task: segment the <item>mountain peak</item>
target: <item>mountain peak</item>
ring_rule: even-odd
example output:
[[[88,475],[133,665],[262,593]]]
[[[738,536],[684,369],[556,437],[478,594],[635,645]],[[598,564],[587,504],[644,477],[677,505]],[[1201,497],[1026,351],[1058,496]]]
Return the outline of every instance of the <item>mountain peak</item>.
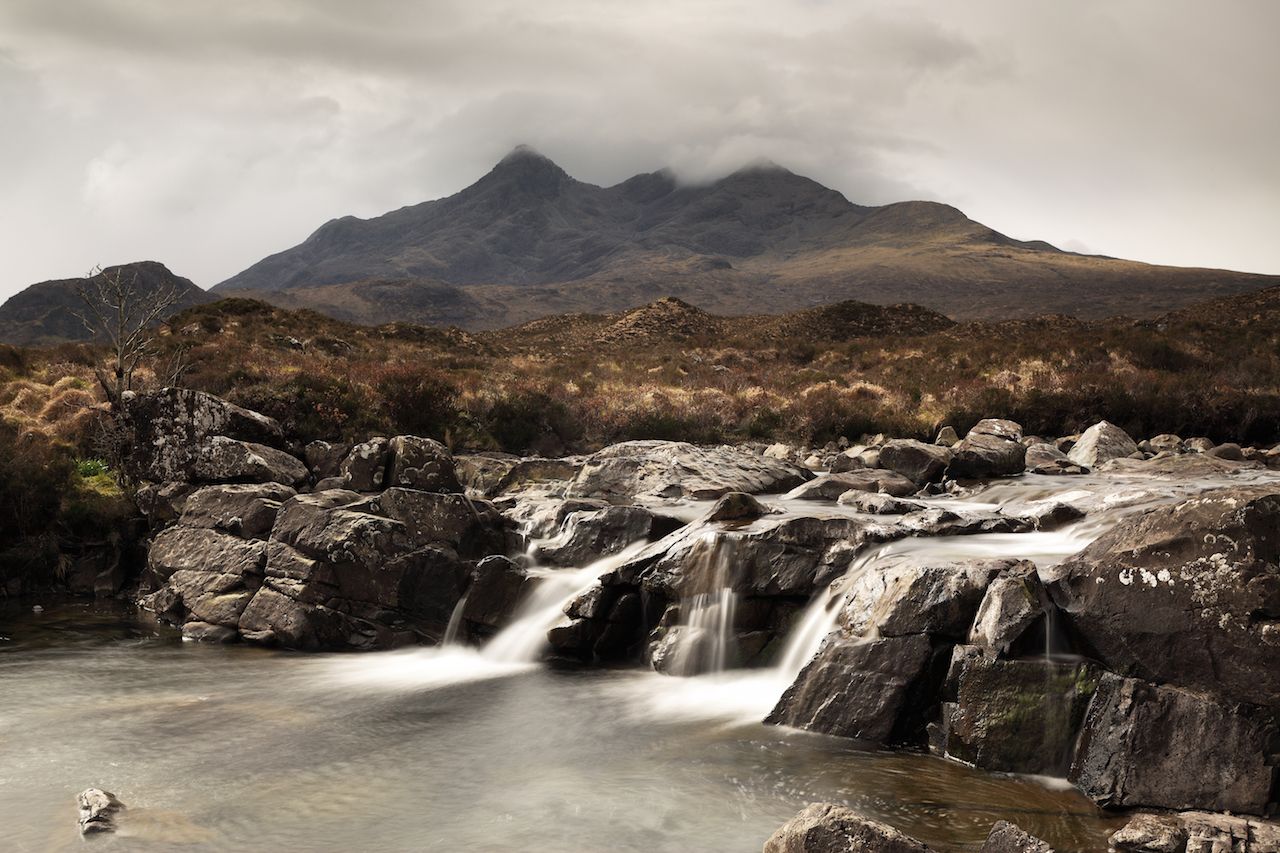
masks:
[[[541,197],[552,197],[558,194],[563,185],[573,180],[565,171],[551,160],[528,145],[520,144],[498,162],[481,183],[504,184],[515,186],[533,195]]]

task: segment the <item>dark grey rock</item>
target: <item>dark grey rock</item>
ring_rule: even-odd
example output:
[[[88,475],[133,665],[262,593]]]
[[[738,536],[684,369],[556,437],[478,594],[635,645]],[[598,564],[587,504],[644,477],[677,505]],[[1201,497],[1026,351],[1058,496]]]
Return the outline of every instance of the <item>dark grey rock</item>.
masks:
[[[952,456],[950,448],[909,439],[896,439],[886,442],[880,449],[879,463],[882,468],[896,472],[910,479],[917,487],[942,479]]]
[[[1021,443],[1022,435],[1021,427],[1012,421],[992,419],[986,419],[975,425],[961,442],[952,448],[953,455],[946,472],[947,477],[953,479],[977,479],[1018,474],[1024,470],[1026,449]]]
[[[457,493],[463,490],[456,474],[453,458],[450,452],[442,443],[428,438],[406,435],[393,437],[389,443],[390,457],[387,486],[404,487],[432,492]]]

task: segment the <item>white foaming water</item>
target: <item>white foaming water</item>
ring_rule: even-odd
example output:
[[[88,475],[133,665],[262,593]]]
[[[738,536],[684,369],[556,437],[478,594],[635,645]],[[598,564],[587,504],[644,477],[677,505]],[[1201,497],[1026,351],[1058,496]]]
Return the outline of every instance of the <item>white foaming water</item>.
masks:
[[[694,560],[699,566],[691,574],[693,581],[702,591],[687,597],[682,604],[682,619],[675,637],[674,658],[668,670],[673,676],[689,676],[725,672],[736,652],[735,620],[738,597],[732,586],[734,539],[709,533],[702,539]]]
[[[510,663],[532,663],[537,661],[547,644],[547,632],[565,617],[564,608],[594,584],[601,576],[624,563],[646,546],[648,542],[637,542],[616,554],[605,557],[578,569],[531,569],[530,574],[540,578],[533,594],[517,609],[513,622],[490,640],[481,653],[485,660]]]
[[[441,641],[441,646],[452,646],[458,644],[463,614],[467,603],[467,596],[463,595],[459,600],[452,612],[446,631]]]

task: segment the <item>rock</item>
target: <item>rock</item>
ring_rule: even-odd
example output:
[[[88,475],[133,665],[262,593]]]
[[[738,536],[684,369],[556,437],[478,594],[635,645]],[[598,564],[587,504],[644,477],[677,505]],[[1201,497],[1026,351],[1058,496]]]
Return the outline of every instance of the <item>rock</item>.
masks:
[[[113,794],[98,788],[89,788],[77,794],[77,804],[79,811],[79,825],[82,835],[114,832],[116,828],[116,816],[127,807]]]
[[[1012,568],[990,582],[985,591],[968,637],[968,643],[1004,653],[1037,621],[1042,618],[1052,605],[1039,579],[1033,563],[1022,563],[1022,570]]]
[[[307,479],[308,471],[302,462],[287,453],[263,445],[240,441],[222,436],[214,436],[197,448],[186,472],[187,479],[196,483],[279,483],[291,486],[299,485]]]
[[[847,449],[836,455],[829,467],[829,473],[846,473],[852,471],[861,470],[869,467],[867,463],[869,456],[874,456],[878,465],[878,451],[871,451],[859,445]],[[815,467],[823,467],[819,465]]]
[[[628,501],[642,495],[710,500],[734,491],[756,494],[787,491],[809,478],[809,473],[790,463],[758,456],[734,447],[701,447],[681,442],[661,441],[631,441],[607,447],[587,458],[566,492],[567,497],[599,497],[613,502]]]
[[[794,449],[788,445],[780,443],[776,443],[766,447],[762,454],[766,458],[774,459],[782,461],[789,461],[794,457],[795,453]]]
[[[1160,507],[1123,521],[1084,550],[1045,572],[1050,594],[1071,627],[1110,670],[1207,691],[1231,701],[1280,707],[1280,486],[1248,486],[1213,491],[1172,506]]]
[[[249,541],[207,529],[179,526],[166,529],[155,537],[148,554],[148,574],[159,582],[159,590],[140,599],[139,606],[155,613],[158,617],[179,625],[191,621],[235,628],[243,611],[261,585],[267,557],[267,545],[261,541]]]
[[[547,491],[561,497],[565,496],[572,482],[583,468],[583,463],[577,459],[546,459],[537,457],[518,460],[486,494],[491,496],[501,494],[534,490]]]
[[[945,756],[992,771],[1059,776],[1064,775],[1071,762],[1072,752],[1082,720],[1097,683],[1098,671],[1086,663],[1061,663],[1038,659],[1000,660],[989,650],[971,646],[957,646],[953,651],[938,741]]]
[[[993,827],[982,847],[980,853],[1055,853],[1054,849],[1045,842],[1031,835],[1015,825],[1006,821],[998,821]]]
[[[1069,461],[1086,468],[1093,469],[1104,463],[1113,459],[1128,457],[1138,451],[1137,444],[1124,430],[1105,420],[1097,423],[1085,430],[1068,454]]]
[[[720,498],[705,519],[709,522],[729,522],[736,521],[743,522],[755,520],[773,512],[766,506],[750,495],[740,492],[731,492]]]
[[[1109,839],[1111,849],[1128,853],[1237,853],[1277,853],[1280,849],[1280,824],[1256,819],[1198,811],[1169,814],[1139,813]]]
[[[641,507],[631,506],[610,506],[602,509],[569,512],[562,522],[559,535],[537,547],[537,554],[542,561],[553,565],[572,566],[585,565],[601,557],[617,553],[633,543],[651,538],[651,532],[669,532],[669,526],[660,524],[653,513]]]
[[[934,442],[937,445],[950,448],[959,443],[960,439],[954,427],[946,425],[939,430]]]
[[[1045,443],[1034,443],[1027,446],[1024,464],[1029,472],[1042,475],[1076,475],[1086,473],[1087,469],[1072,462],[1067,455],[1052,445]]]
[[[199,487],[185,482],[168,482],[160,484],[147,483],[137,489],[134,500],[139,510],[153,527],[159,527],[177,519],[184,510],[186,498]]]
[[[188,527],[202,527],[224,532],[247,539],[265,539],[269,535],[282,502],[297,494],[293,488],[276,483],[260,484],[237,484],[204,486],[191,493],[185,500],[181,516],[181,524]]]
[[[841,505],[850,507],[860,512],[878,515],[899,515],[924,510],[926,505],[920,502],[898,498],[886,494],[856,490],[850,490],[840,495],[837,502]]]
[[[969,633],[976,612],[990,581],[1003,573],[1022,574],[1035,571],[1033,564],[1011,560],[978,560],[936,563],[923,558],[906,556],[894,562],[878,561],[868,566],[849,586],[837,623],[849,637],[899,637],[914,634],[927,634],[962,641]]]
[[[343,479],[346,488],[358,492],[370,492],[379,491],[386,485],[387,471],[390,460],[390,442],[385,438],[378,437],[354,446],[339,467],[339,474]]]
[[[387,485],[411,488],[430,492],[457,493],[463,490],[455,472],[454,462],[450,451],[441,443],[431,439],[408,435],[392,437],[389,444],[390,464]]]
[[[351,451],[352,445],[348,443],[336,443],[317,440],[309,443],[304,449],[304,460],[311,473],[313,480],[317,481],[340,476],[340,467],[342,462]]]
[[[1207,455],[1214,457],[1231,461],[1243,461],[1245,457],[1240,445],[1235,443],[1225,443],[1216,446],[1206,451]]]
[[[977,479],[1018,474],[1024,470],[1026,448],[1021,444],[1022,435],[1021,426],[1009,420],[986,419],[978,422],[960,443],[952,448],[953,455],[945,475],[952,479]]]
[[[763,853],[852,853],[857,850],[869,853],[930,853],[929,847],[885,824],[868,819],[845,807],[828,803],[815,803],[808,806],[780,828],[765,842]]]
[[[1216,444],[1211,440],[1205,437],[1194,437],[1184,440],[1183,445],[1188,452],[1204,453],[1212,449]]]
[[[765,722],[879,743],[895,742],[900,739],[902,726],[913,712],[910,697],[917,681],[925,674],[932,652],[929,640],[920,634],[867,641],[848,639],[833,632],[781,697]]]
[[[1049,500],[1034,503],[1029,506],[1029,511],[1021,516],[1032,521],[1036,530],[1053,530],[1076,521],[1085,517],[1086,513],[1076,506],[1068,503]]]
[[[213,395],[189,389],[164,388],[159,391],[136,393],[126,401],[124,409],[125,422],[134,435],[125,469],[137,480],[155,483],[191,481],[190,470],[202,448],[215,436],[276,448],[284,442],[283,430],[273,419],[229,403]]]
[[[911,480],[898,473],[882,469],[867,469],[837,474],[825,474],[796,487],[782,497],[791,500],[823,500],[834,501],[847,491],[854,490],[885,493],[896,496],[902,496],[914,493],[918,489]]]
[[[1155,453],[1161,452],[1182,453],[1184,449],[1182,439],[1176,435],[1170,434],[1161,434],[1139,443],[1139,449]]]
[[[348,509],[359,512],[369,512],[400,522],[412,548],[430,545],[449,548],[466,558],[478,558],[506,550],[505,521],[489,501],[469,498],[461,494],[445,494],[398,487],[392,487],[371,498],[351,504]]]
[[[1222,704],[1186,690],[1108,674],[1102,676],[1084,723],[1068,779],[1102,806],[1117,808],[1145,806],[1174,809],[1199,809],[1265,813],[1272,791],[1274,767],[1268,764],[1268,752],[1276,733],[1275,717],[1255,707]]]
[[[491,634],[506,623],[517,606],[529,593],[530,588],[537,581],[528,575],[528,571],[505,556],[495,555],[481,560],[471,574],[471,581],[466,594],[466,601],[463,611],[463,618],[480,634]]]
[[[879,461],[881,467],[901,474],[913,482],[917,487],[936,481],[941,480],[951,459],[952,454],[949,448],[908,439],[896,439],[887,442],[881,447]]]
[[[239,640],[240,636],[236,626],[219,625],[200,621],[187,621],[182,626],[182,634],[184,639],[219,644],[231,643]]]

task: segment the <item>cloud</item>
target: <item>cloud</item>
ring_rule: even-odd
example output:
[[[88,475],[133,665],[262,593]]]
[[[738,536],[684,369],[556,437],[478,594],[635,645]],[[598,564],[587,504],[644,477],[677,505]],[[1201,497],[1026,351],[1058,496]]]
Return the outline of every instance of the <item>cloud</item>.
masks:
[[[955,203],[981,221],[1020,237],[1078,241],[1112,255],[1280,272],[1276,229],[1280,173],[1270,147],[1280,128],[1268,100],[1280,63],[1266,42],[1280,18],[1273,4],[1244,2],[1225,12],[1187,2],[1059,3],[989,0],[956,6],[875,3],[644,0],[621,5],[577,1],[420,2],[87,0],[73,4],[10,0],[0,7],[0,102],[7,131],[0,144],[0,249],[8,261],[0,297],[38,279],[77,274],[95,264],[154,257],[206,287],[301,239],[326,219],[349,213],[364,216],[458,191],[519,142],[534,144],[579,178],[605,184],[664,166],[699,181],[764,156],[868,204],[925,196]]]

